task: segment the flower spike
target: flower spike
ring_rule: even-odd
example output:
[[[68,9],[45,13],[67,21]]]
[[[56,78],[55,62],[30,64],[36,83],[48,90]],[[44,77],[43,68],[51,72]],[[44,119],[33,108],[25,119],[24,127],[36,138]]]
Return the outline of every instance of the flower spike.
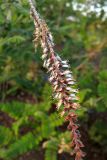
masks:
[[[61,116],[65,116],[65,120],[68,121],[69,121],[68,129],[71,130],[71,136],[72,140],[71,147],[73,147],[73,150],[71,154],[75,154],[75,160],[82,160],[85,155],[81,148],[84,147],[83,143],[81,142],[80,137],[81,137],[78,129],[79,125],[77,123],[77,116],[75,112],[79,107],[77,94],[78,92],[78,90],[73,88],[75,83],[72,73],[69,69],[70,67],[67,61],[62,60],[59,56],[59,55],[55,53],[54,48],[54,44],[52,35],[47,25],[43,19],[41,18],[34,5],[32,0],[28,0],[31,8],[31,14],[34,21],[35,28],[34,39],[34,45],[37,46],[37,44],[38,40],[40,44],[43,51],[42,59],[44,63],[43,62],[43,66],[48,70],[46,71],[50,74],[49,81],[51,84],[53,89],[54,97],[57,101],[57,110],[60,110],[60,107],[63,106],[63,109],[60,114]]]

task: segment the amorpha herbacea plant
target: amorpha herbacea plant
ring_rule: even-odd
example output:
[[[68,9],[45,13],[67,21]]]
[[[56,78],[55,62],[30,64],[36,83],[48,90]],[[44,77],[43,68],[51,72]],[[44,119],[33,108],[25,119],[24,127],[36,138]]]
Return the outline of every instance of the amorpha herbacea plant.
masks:
[[[36,48],[38,43],[40,43],[43,51],[42,57],[43,63],[43,65],[47,70],[50,76],[49,77],[49,82],[51,83],[53,90],[55,100],[56,98],[57,104],[57,110],[59,110],[61,114],[61,116],[64,116],[65,117],[65,121],[68,121],[69,123],[68,128],[71,132],[71,140],[72,138],[71,147],[74,149],[71,151],[71,155],[75,155],[75,160],[82,160],[85,155],[85,153],[80,149],[84,146],[80,139],[81,136],[79,131],[78,129],[79,125],[77,123],[77,117],[76,110],[79,108],[78,99],[77,95],[78,91],[74,86],[75,85],[75,81],[73,77],[71,70],[70,72],[70,67],[67,61],[61,59],[54,49],[54,44],[52,35],[46,23],[41,17],[37,11],[34,5],[32,0],[28,0],[30,5],[31,10],[30,11],[32,17],[34,21],[35,28],[34,35],[34,44]]]

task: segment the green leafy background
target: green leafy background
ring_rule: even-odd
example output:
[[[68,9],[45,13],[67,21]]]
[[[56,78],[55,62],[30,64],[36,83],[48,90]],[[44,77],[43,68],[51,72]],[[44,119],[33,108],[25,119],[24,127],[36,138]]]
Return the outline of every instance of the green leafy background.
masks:
[[[0,160],[74,160],[70,155],[71,148],[70,147],[70,133],[66,130],[67,125],[56,110],[56,107],[53,100],[51,87],[48,81],[48,75],[42,65],[41,56],[42,52],[39,46],[36,50],[33,45],[33,38],[34,26],[33,21],[29,14],[30,10],[29,5],[27,0],[0,0]],[[36,5],[38,10],[47,23],[54,37],[55,44],[55,48],[61,57],[68,60],[77,82],[78,87],[80,91],[79,93],[81,108],[77,113],[79,117],[80,129],[83,142],[85,146],[84,150],[87,154],[84,159],[89,160],[107,160],[107,11],[107,4],[106,0],[58,0],[36,0]]]

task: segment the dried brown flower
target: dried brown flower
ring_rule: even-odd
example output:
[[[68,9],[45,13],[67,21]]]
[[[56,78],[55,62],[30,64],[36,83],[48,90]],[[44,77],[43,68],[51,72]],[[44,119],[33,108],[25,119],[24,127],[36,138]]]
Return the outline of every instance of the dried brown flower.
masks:
[[[54,94],[54,97],[57,101],[57,108],[59,111],[62,105],[63,107],[63,109],[61,109],[61,116],[65,116],[65,120],[68,121],[69,121],[68,129],[71,130],[71,135],[72,141],[71,145],[74,149],[72,153],[70,154],[74,154],[76,155],[75,160],[82,160],[82,158],[86,155],[82,152],[81,147],[85,147],[84,146],[80,139],[81,136],[79,132],[78,127],[79,127],[77,123],[77,116],[75,112],[79,107],[77,94],[78,92],[78,90],[73,87],[75,85],[75,81],[73,77],[72,73],[69,68],[71,68],[70,67],[67,61],[64,61],[55,53],[54,48],[54,44],[52,35],[49,30],[47,25],[43,19],[41,18],[36,10],[32,1],[33,0],[28,0],[31,7],[31,14],[33,18],[35,26],[34,40],[35,48],[36,46],[39,41],[43,50],[42,61],[43,59],[43,65],[47,70],[50,75],[49,80],[52,86]]]

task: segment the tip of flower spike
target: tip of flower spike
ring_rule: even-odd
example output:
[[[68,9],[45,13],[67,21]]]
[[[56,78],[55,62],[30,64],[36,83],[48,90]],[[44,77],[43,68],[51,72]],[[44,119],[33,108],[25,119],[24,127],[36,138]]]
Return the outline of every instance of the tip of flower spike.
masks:
[[[79,140],[78,139],[75,147],[75,151],[77,149],[78,151],[78,148],[83,148],[84,146],[84,144]],[[79,135],[78,133],[79,137],[81,137],[80,132]],[[78,132],[79,132],[79,131],[78,130]]]
[[[84,158],[86,154],[82,151],[80,149],[77,153],[76,151],[76,155],[75,160],[82,160],[83,156]]]

